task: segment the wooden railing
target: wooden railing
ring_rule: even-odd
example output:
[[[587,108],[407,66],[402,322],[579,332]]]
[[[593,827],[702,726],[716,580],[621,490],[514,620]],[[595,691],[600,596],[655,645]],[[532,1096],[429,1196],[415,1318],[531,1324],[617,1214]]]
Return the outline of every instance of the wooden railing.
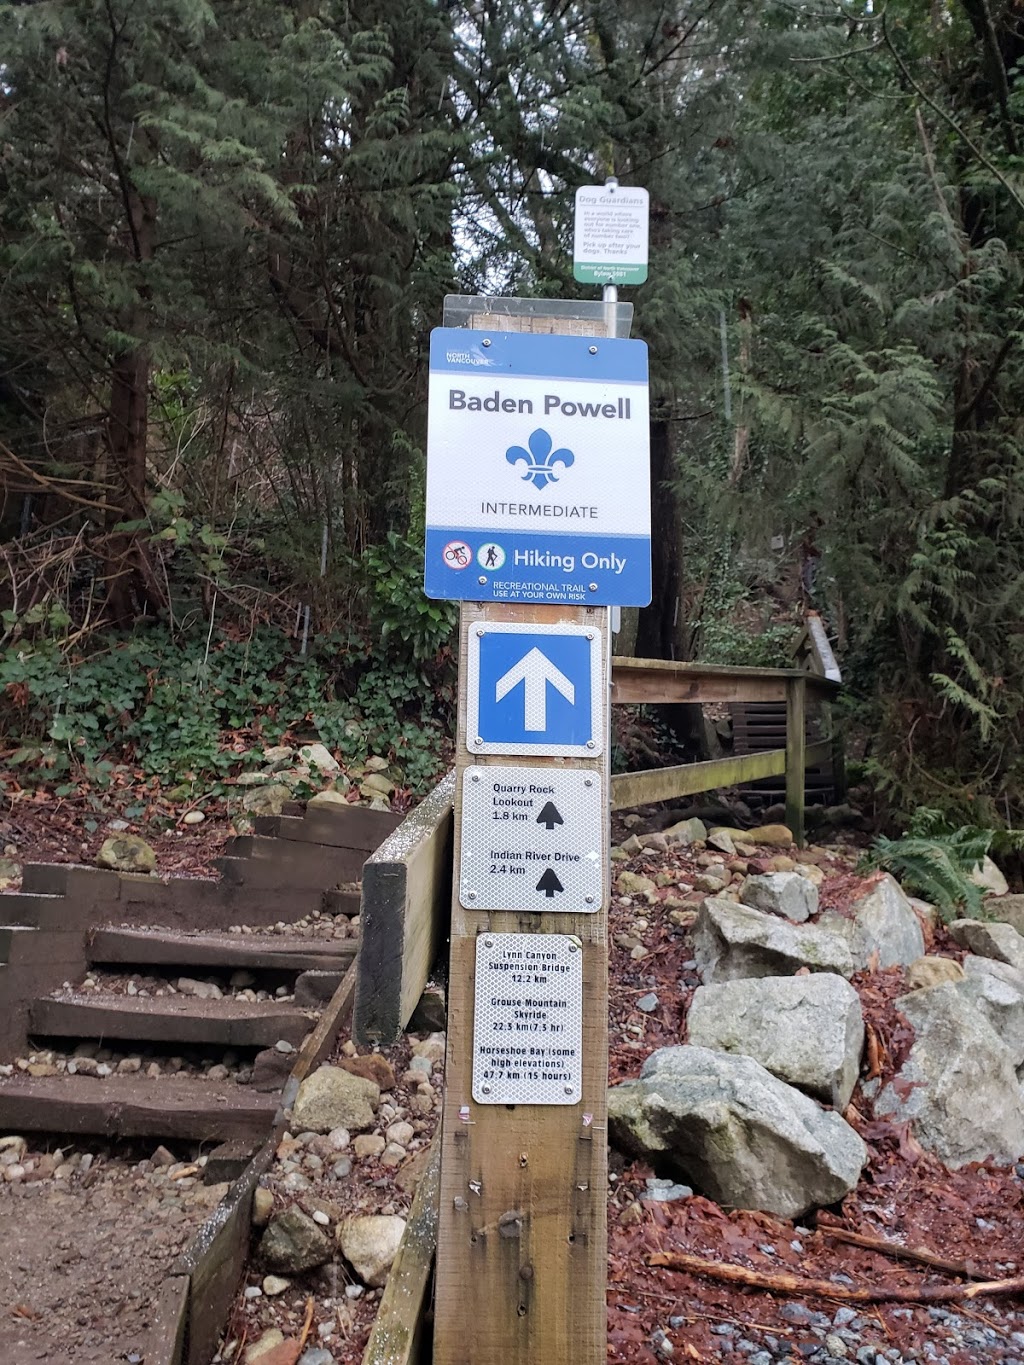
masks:
[[[611,696],[612,704],[786,702],[786,748],[767,752],[616,775],[612,777],[612,810],[621,810],[784,774],[786,778],[786,822],[799,846],[804,842],[804,775],[806,768],[826,761],[832,753],[832,740],[806,745],[806,715],[808,700],[832,702],[840,688],[839,680],[816,670],[826,663],[815,650],[813,639],[805,654],[809,667],[786,669],[763,669],[623,658],[613,660]]]

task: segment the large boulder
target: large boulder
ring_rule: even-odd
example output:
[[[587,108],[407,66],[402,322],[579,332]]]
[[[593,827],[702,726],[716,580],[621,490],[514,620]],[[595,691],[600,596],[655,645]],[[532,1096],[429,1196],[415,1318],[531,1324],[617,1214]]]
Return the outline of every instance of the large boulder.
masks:
[[[841,1111],[846,1107],[856,1083],[865,1031],[858,992],[838,975],[821,973],[809,976],[770,977],[703,986],[694,995],[687,1020],[690,1044],[753,1058],[775,1076],[810,1093]]]
[[[740,900],[744,905],[797,922],[805,921],[818,911],[818,888],[812,881],[796,871],[782,871],[749,876],[744,881],[740,890]]]
[[[394,1215],[368,1215],[348,1218],[338,1228],[337,1235],[342,1254],[349,1261],[364,1284],[370,1287],[379,1287],[385,1283],[392,1264],[399,1249],[406,1225],[405,1219]]]
[[[750,978],[792,975],[805,966],[814,972],[831,972],[849,978],[862,964],[855,928],[850,921],[835,919],[824,925],[795,925],[776,916],[718,897],[707,897],[700,907],[694,929],[695,955],[702,981],[708,983]]]
[[[610,1138],[620,1149],[677,1173],[702,1193],[728,1207],[762,1210],[783,1218],[797,1218],[813,1208],[841,1200],[855,1185],[868,1155],[864,1142],[838,1114],[823,1111],[814,1101],[774,1077],[755,1060],[693,1046],[677,1046],[657,1050],[644,1063],[639,1079],[610,1088],[608,1101]]]
[[[911,1123],[913,1133],[921,1145],[938,1156],[950,1169],[990,1158],[1007,1165],[1024,1154],[1024,1107],[1011,1050],[1001,1041],[975,1002],[964,993],[964,983],[946,983],[901,997],[897,1006],[914,1028],[916,1040],[898,1075],[881,1092],[873,1104],[876,1117]]]
[[[373,1081],[337,1067],[323,1065],[301,1082],[293,1107],[291,1126],[293,1131],[327,1133],[337,1128],[344,1128],[351,1132],[360,1132],[372,1127],[380,1098],[380,1087]]]
[[[868,960],[877,952],[879,967],[885,968],[897,965],[908,965],[924,955],[925,947],[923,932],[918,917],[899,884],[888,874],[884,874],[873,888],[852,906],[855,922],[862,934],[865,953]]]
[[[963,966],[965,978],[959,988],[962,995],[976,1006],[1013,1056],[1015,1067],[1020,1068],[1024,1062],[1024,973],[1004,963],[968,955]]]
[[[1008,964],[1020,971],[1024,971],[1024,937],[1006,923],[961,919],[950,924],[949,931],[956,942],[967,948],[975,955]]]
[[[1019,933],[1024,934],[1024,894],[1008,894],[998,897],[986,897],[983,903],[983,912],[988,919],[1008,924]]]
[[[272,1217],[260,1241],[260,1256],[267,1269],[288,1274],[299,1274],[328,1262],[332,1256],[332,1243],[319,1225],[300,1209],[294,1206]]]
[[[974,867],[968,876],[971,883],[985,891],[989,895],[999,897],[1006,895],[1009,889],[1006,879],[1000,869],[990,857],[986,855],[981,862]]]

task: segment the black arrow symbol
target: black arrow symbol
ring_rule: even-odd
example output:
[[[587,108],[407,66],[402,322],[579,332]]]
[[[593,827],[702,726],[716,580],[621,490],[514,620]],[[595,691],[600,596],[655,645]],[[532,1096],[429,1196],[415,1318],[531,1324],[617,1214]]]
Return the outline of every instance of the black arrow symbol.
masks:
[[[549,801],[545,805],[537,818],[537,823],[544,824],[549,831],[553,829],[555,825],[562,825],[564,822],[554,803]]]
[[[544,892],[547,898],[553,898],[556,892],[563,892],[564,888],[553,869],[549,867],[543,873],[537,885],[536,890]]]

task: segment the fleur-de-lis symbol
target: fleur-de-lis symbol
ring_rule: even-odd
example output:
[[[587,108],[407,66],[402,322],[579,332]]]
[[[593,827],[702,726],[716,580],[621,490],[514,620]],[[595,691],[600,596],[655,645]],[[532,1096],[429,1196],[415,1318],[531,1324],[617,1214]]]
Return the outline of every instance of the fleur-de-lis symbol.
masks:
[[[528,441],[529,451],[520,446],[511,446],[506,453],[506,460],[515,467],[521,460],[527,464],[526,472],[522,477],[524,481],[532,481],[538,490],[543,490],[550,483],[558,482],[558,478],[553,468],[557,463],[568,469],[574,462],[574,454],[566,448],[552,450],[553,443],[550,434],[542,428],[538,428],[530,436]]]

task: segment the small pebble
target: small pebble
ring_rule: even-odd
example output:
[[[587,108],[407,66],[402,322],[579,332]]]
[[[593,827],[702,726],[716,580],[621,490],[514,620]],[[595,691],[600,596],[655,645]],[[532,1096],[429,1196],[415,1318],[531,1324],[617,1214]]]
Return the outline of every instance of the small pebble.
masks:
[[[658,997],[655,993],[651,992],[646,994],[637,1000],[636,1004],[636,1008],[646,1013],[653,1012],[657,1007],[659,1003]]]
[[[248,1300],[254,1300],[263,1296],[263,1291],[261,1287],[257,1286],[247,1286],[243,1292],[243,1297]]]

